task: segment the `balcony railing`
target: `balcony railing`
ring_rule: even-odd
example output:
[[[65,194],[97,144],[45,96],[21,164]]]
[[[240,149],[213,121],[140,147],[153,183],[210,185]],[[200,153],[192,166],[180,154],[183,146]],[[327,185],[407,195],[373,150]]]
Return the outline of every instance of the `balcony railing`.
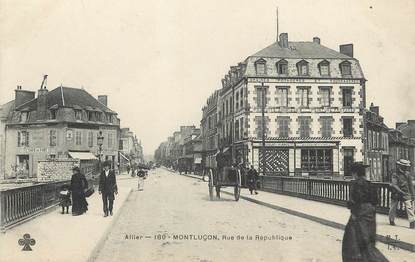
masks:
[[[349,201],[350,187],[351,181],[306,178],[298,177],[270,176],[260,176],[260,188],[265,191],[293,196],[338,205],[346,206],[348,199]],[[381,183],[373,182],[372,185],[376,191],[379,201],[377,207],[376,205],[377,212],[384,214],[388,214],[391,201],[391,194],[390,185],[387,183]],[[397,212],[398,216],[405,216],[404,207],[401,202]]]

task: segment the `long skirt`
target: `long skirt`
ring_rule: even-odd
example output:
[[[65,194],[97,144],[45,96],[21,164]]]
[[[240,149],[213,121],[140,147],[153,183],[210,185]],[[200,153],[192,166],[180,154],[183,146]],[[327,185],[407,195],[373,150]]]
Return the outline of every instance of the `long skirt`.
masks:
[[[364,203],[360,208],[355,215],[355,219],[350,218],[346,226],[343,238],[342,247],[342,254],[343,262],[388,262],[387,258],[375,247],[376,239],[376,212],[374,207],[368,203]]]
[[[143,191],[144,187],[144,178],[142,177],[138,177],[138,189],[139,191]]]
[[[72,214],[79,215],[85,213],[88,209],[88,204],[86,200],[84,192],[79,192],[76,191],[72,192]]]

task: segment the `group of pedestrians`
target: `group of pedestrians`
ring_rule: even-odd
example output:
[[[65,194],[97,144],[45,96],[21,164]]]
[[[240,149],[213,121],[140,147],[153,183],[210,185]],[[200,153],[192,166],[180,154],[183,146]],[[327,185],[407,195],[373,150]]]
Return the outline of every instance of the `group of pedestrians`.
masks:
[[[72,216],[78,216],[88,212],[88,203],[86,199],[88,197],[93,193],[93,189],[89,187],[88,182],[84,174],[82,174],[79,166],[72,167],[73,174],[71,178],[71,182],[69,186],[63,186],[61,193],[61,199],[60,204],[62,208],[62,214],[69,213],[69,206],[72,206]],[[103,169],[100,173],[98,191],[102,198],[104,216],[113,215],[113,208],[115,197],[118,193],[116,178],[114,170],[111,170],[111,164],[108,160],[103,163]]]

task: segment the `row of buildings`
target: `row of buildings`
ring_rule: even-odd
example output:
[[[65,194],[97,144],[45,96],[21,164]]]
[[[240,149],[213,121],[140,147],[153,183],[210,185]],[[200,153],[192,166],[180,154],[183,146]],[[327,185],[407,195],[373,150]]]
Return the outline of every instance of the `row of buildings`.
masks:
[[[179,131],[175,131],[166,141],[162,142],[155,152],[154,158],[156,162],[175,169],[186,172],[198,172],[202,170],[202,143],[200,129],[193,126],[180,126]]]
[[[14,178],[30,178],[34,180],[37,176],[38,161],[58,159],[79,159],[83,165],[92,168],[97,168],[98,160],[110,160],[115,169],[122,168],[132,160],[143,161],[143,150],[141,144],[133,133],[127,129],[120,127],[120,120],[115,112],[108,107],[108,96],[102,95],[95,98],[83,89],[60,86],[50,91],[46,87],[46,75],[40,89],[36,92],[22,89],[19,85],[15,91],[15,99],[1,106],[0,113],[0,180],[6,180]]]
[[[289,41],[287,33],[282,33],[275,43],[257,52],[231,67],[222,80],[222,85],[213,92],[202,109],[202,119],[200,124],[202,149],[202,168],[215,168],[215,155],[221,150],[228,155],[229,163],[242,163],[246,165],[253,165],[264,175],[344,177],[350,176],[350,165],[355,161],[363,161],[371,165],[367,175],[371,180],[378,181],[388,180],[396,159],[405,158],[414,162],[414,128],[413,121],[403,124],[399,123],[395,129],[388,128],[379,113],[379,108],[372,105],[367,109],[366,88],[366,79],[359,62],[354,56],[353,44],[340,45],[338,51],[323,46],[319,37],[315,37],[310,41],[299,42]]]

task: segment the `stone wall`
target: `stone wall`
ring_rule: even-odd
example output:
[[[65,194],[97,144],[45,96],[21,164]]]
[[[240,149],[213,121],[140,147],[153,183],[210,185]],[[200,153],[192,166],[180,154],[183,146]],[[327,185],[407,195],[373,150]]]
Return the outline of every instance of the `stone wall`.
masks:
[[[79,161],[74,159],[52,159],[50,160],[42,160],[38,161],[38,167],[37,176],[38,182],[42,182],[61,181],[70,180],[72,175],[72,167],[76,165],[79,166]]]

